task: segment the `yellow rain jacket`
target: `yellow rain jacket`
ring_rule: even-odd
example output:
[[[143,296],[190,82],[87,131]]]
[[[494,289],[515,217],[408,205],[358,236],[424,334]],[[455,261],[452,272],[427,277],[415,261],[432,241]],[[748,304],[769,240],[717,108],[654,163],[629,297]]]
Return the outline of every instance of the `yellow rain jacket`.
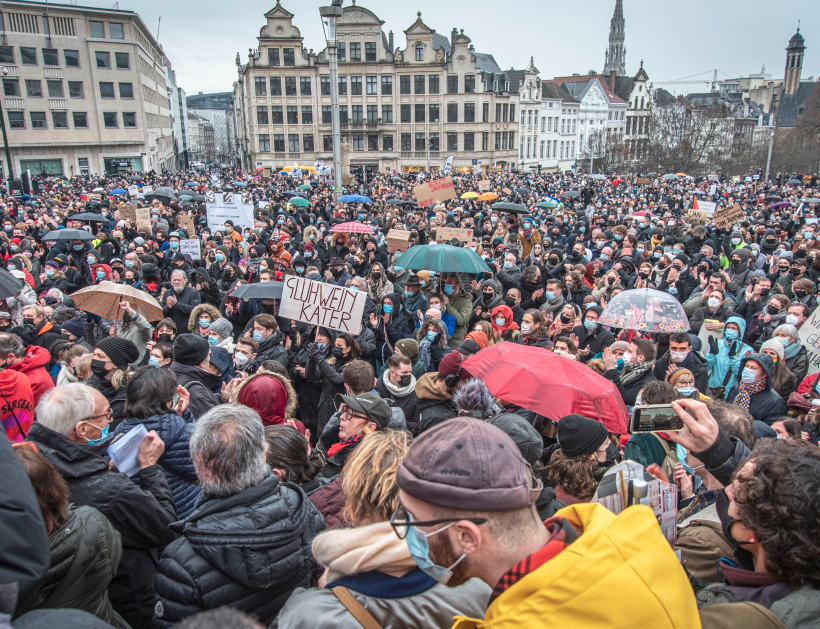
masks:
[[[617,516],[599,504],[574,504],[554,514],[567,519],[581,534],[578,539],[549,561],[514,584],[491,604],[483,621],[457,616],[452,629],[539,629],[576,627],[586,629],[701,629],[696,600],[683,568],[662,532],[652,511],[646,506],[630,507]]]

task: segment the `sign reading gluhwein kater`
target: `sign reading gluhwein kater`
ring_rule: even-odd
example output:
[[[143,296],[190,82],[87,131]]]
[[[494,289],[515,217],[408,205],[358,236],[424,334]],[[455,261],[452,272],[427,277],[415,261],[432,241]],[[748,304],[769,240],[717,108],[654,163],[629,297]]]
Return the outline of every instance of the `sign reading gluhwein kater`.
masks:
[[[361,331],[362,317],[365,304],[366,292],[351,290],[343,287],[288,275],[285,279],[279,313],[280,317],[291,319],[352,334],[357,334]]]

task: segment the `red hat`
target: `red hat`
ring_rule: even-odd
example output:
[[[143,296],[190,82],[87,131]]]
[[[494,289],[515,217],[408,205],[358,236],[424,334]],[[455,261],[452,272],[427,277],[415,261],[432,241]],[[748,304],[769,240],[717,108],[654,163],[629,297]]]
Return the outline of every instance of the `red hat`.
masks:
[[[457,351],[453,351],[448,354],[440,361],[438,369],[438,374],[443,377],[456,374],[461,370],[459,377],[460,380],[465,380],[470,377],[468,373],[461,368],[465,359],[463,354]]]

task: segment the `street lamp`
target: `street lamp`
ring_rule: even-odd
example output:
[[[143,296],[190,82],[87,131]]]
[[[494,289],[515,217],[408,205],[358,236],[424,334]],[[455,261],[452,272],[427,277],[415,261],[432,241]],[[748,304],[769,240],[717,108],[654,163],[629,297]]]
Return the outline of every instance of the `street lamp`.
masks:
[[[768,150],[767,165],[766,164],[765,180],[768,184],[769,179],[771,159],[772,155],[773,146],[773,142],[775,134],[775,127],[772,125],[770,133],[770,138]]]
[[[337,203],[341,193],[341,146],[339,100],[338,79],[338,65],[336,31],[337,19],[343,15],[342,0],[332,0],[331,6],[321,6],[319,10],[323,23],[323,31],[326,22],[325,38],[327,45],[330,75],[332,123],[333,174],[334,180],[334,199]]]
[[[6,177],[7,181],[7,190],[10,195],[13,188],[11,188],[13,177],[13,170],[7,136],[5,121],[5,115],[2,109],[2,105],[0,105],[0,128],[2,128],[2,132],[5,152],[6,157],[7,171]],[[4,77],[8,76],[9,72],[8,67],[3,66],[0,73]]]

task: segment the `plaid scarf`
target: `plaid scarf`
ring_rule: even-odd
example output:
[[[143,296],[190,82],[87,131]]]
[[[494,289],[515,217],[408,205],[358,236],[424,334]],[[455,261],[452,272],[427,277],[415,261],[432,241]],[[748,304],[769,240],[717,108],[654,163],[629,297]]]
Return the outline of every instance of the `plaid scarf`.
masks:
[[[626,384],[637,379],[647,371],[653,368],[654,364],[654,360],[646,361],[639,363],[631,363],[626,366],[625,367],[620,374],[620,379],[622,384]]]
[[[543,522],[550,533],[550,540],[544,547],[523,559],[503,575],[493,590],[489,603],[491,603],[498,597],[520,580],[543,565],[556,556],[577,539],[579,534],[566,518],[551,518]]]
[[[762,391],[767,387],[767,377],[764,375],[763,379],[749,383],[740,381],[739,391],[733,402],[733,404],[740,407],[749,412],[750,406],[750,397]]]

